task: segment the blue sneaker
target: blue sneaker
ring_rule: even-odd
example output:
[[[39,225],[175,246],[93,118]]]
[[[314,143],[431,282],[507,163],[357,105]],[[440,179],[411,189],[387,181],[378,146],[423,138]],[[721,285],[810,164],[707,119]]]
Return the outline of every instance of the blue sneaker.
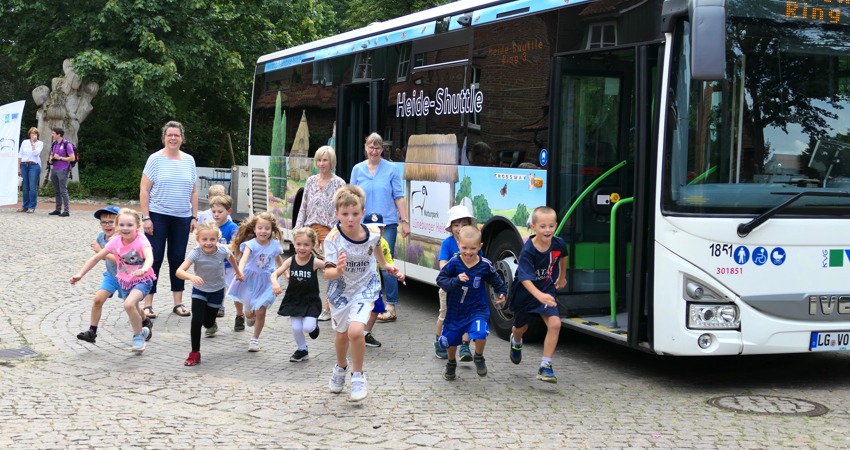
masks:
[[[435,355],[437,359],[446,359],[448,358],[447,353],[447,349],[443,348],[440,344],[438,339],[436,338],[435,337],[434,343]]]
[[[511,344],[510,355],[510,360],[515,364],[520,364],[522,357],[522,343],[513,344],[514,340],[513,334],[511,334],[510,340]]]
[[[458,348],[458,357],[460,361],[464,362],[468,362],[473,360],[473,356],[470,350],[469,343],[462,343]]]
[[[539,368],[538,372],[537,379],[546,382],[553,383],[557,383],[557,378],[554,374],[551,363],[547,363]]]
[[[139,353],[143,352],[146,346],[145,338],[143,333],[133,334],[133,340],[132,351]]]

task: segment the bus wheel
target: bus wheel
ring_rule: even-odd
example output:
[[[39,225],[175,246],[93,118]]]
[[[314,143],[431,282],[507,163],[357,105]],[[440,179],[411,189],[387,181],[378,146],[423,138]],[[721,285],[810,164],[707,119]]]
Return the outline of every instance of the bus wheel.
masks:
[[[517,266],[519,250],[514,248],[512,233],[508,231],[504,231],[497,235],[488,251],[488,258],[492,261],[497,272],[505,283],[509,292]],[[491,326],[499,337],[506,340],[510,337],[513,320],[513,316],[509,309],[510,298],[499,306],[494,303],[497,299],[497,294],[493,288],[488,285],[488,293],[490,309],[490,318]]]

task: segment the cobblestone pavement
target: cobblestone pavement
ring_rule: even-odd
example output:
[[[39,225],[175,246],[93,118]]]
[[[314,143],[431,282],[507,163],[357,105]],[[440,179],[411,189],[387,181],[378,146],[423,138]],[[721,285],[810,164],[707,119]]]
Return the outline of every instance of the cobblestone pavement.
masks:
[[[478,378],[471,363],[459,363],[458,380],[448,383],[441,378],[444,362],[434,359],[431,342],[436,311],[434,289],[416,282],[402,288],[399,322],[376,325],[376,335],[385,346],[367,349],[368,399],[356,405],[348,402],[349,383],[342,395],[329,394],[327,384],[334,358],[330,323],[321,322],[321,337],[309,342],[310,361],[290,364],[288,357],[295,350],[287,319],[271,314],[261,338],[262,352],[247,353],[249,332],[232,332],[233,309],[230,305],[215,338],[202,338],[203,364],[191,368],[182,365],[189,351],[189,319],[171,314],[167,275],[154,305],[159,314],[147,349],[140,357],[130,352],[130,331],[119,300],[106,303],[96,345],[77,340],[75,334],[87,328],[91,301],[100,280],[101,265],[74,287],[67,281],[91,254],[88,245],[100,228],[91,215],[92,206],[73,205],[70,218],[51,217],[44,203],[36,215],[19,214],[10,207],[0,209],[0,262],[0,349],[30,347],[39,355],[20,359],[0,359],[0,447],[5,448],[414,448],[847,448],[849,358],[843,353],[717,360],[660,358],[564,332],[554,361],[559,384],[545,384],[535,379],[541,345],[527,344],[521,366],[509,363],[507,343],[493,336],[485,350],[490,374]],[[746,394],[800,398],[826,405],[830,412],[820,417],[743,414],[710,406],[706,401],[717,396]]]

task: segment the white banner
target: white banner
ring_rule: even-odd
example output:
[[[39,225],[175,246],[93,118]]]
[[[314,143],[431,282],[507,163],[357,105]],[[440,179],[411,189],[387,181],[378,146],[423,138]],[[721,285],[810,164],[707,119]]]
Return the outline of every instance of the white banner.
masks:
[[[17,158],[19,147],[19,138],[21,134],[21,120],[25,102],[24,100],[0,106],[0,180],[6,180],[0,182],[0,205],[12,205],[18,203],[18,193]]]

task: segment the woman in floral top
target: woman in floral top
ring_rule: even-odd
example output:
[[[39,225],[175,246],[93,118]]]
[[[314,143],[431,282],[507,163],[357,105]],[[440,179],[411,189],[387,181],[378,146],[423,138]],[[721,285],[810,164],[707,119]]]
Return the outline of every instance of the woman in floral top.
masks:
[[[333,173],[336,165],[336,156],[333,148],[329,146],[322,146],[315,152],[314,163],[319,173],[308,178],[305,185],[303,196],[294,229],[306,226],[311,228],[316,232],[319,243],[318,251],[323,255],[323,243],[327,234],[336,223],[335,210],[333,199],[335,192],[346,183],[343,179]],[[318,320],[330,320],[328,309],[326,302],[324,309]]]

